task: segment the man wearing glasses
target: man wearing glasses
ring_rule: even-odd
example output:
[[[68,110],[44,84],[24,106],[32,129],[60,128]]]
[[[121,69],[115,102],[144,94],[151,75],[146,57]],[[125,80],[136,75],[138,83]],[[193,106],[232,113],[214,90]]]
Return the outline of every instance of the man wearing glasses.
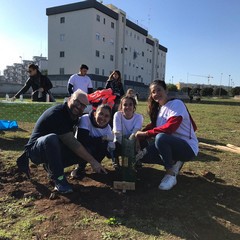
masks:
[[[83,112],[89,102],[86,94],[80,89],[73,93],[66,103],[54,106],[48,109],[41,115],[36,124],[29,140],[25,147],[25,151],[23,155],[17,159],[17,163],[19,170],[29,175],[28,159],[29,157],[34,164],[43,164],[44,168],[48,173],[49,177],[54,181],[55,185],[54,191],[55,190],[61,193],[68,193],[73,191],[64,174],[64,168],[78,163],[83,160],[89,162],[93,170],[98,173],[107,173],[100,163],[89,154],[83,146],[74,136],[74,128]]]
[[[49,94],[52,96],[50,92],[50,90],[53,86],[49,78],[41,74],[37,65],[33,64],[29,64],[28,69],[29,77],[25,84],[18,92],[15,96],[10,99],[13,101],[14,101],[21,95],[25,93],[29,90],[30,87],[32,87],[32,97],[31,95],[32,101],[40,102],[44,102],[48,101],[47,94]],[[50,101],[55,101],[52,99],[50,99]]]

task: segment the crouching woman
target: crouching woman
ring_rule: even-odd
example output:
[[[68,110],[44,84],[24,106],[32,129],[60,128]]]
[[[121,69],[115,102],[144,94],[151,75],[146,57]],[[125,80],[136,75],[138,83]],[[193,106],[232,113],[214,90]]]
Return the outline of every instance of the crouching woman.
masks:
[[[111,117],[111,108],[106,104],[101,104],[97,109],[92,111],[88,114],[83,115],[80,119],[78,127],[76,134],[76,137],[78,140],[96,160],[100,163],[108,153],[109,147],[114,148],[113,137],[112,129],[109,124]],[[82,178],[85,174],[85,169],[87,162],[83,160],[71,173],[72,178]]]
[[[177,182],[176,177],[184,162],[191,160],[198,154],[198,141],[195,132],[196,126],[184,103],[178,99],[168,99],[166,83],[160,80],[154,80],[150,85],[150,94],[148,98],[148,112],[150,117],[151,123],[144,128],[143,130],[136,133],[136,137],[140,140],[154,138],[154,141],[141,152],[138,154],[137,158],[142,158],[142,162],[163,164],[166,170],[166,173],[159,186],[159,189],[164,190],[170,190]]]

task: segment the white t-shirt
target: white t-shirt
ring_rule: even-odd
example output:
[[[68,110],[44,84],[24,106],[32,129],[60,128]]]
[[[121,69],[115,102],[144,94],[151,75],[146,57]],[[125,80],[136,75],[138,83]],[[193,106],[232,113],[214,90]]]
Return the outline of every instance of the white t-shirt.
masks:
[[[96,137],[109,136],[113,136],[113,134],[111,128],[109,124],[104,128],[98,128],[92,125],[91,121],[88,114],[84,114],[80,119],[80,121],[78,127],[79,128],[85,129],[89,131],[89,135],[92,137]]]
[[[183,118],[181,123],[178,129],[172,135],[180,138],[186,141],[191,147],[195,154],[196,156],[199,150],[198,147],[198,141],[191,122],[190,117],[185,105],[184,104],[181,100],[175,99],[174,100],[168,101],[165,105],[161,106],[157,120],[156,125],[157,126],[161,126],[165,124],[170,117],[176,116],[180,116]]]
[[[73,84],[73,92],[74,92],[78,89],[80,89],[86,93],[88,93],[88,88],[93,88],[91,79],[86,75],[85,76],[81,76],[77,74],[73,74],[69,79],[68,81],[68,85],[70,83],[72,86]]]
[[[135,133],[142,128],[143,121],[143,117],[141,114],[135,113],[134,113],[132,118],[130,119],[126,119],[121,111],[119,111],[115,113],[113,119],[113,132],[121,132],[123,136],[129,136],[133,133]]]

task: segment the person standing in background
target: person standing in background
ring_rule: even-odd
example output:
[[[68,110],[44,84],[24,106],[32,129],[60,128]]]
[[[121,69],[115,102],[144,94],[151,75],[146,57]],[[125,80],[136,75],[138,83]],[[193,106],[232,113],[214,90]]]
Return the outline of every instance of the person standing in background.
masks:
[[[92,80],[86,75],[88,70],[88,66],[84,64],[83,63],[80,67],[80,69],[79,73],[75,74],[74,74],[69,78],[68,83],[68,87],[67,85],[69,95],[71,96],[77,89],[80,89],[86,93],[89,94],[93,92],[93,89]]]
[[[13,101],[14,101],[21,95],[25,93],[29,90],[30,87],[32,87],[32,97],[31,95],[32,101],[41,102],[46,102],[47,100],[47,94],[52,95],[50,92],[50,90],[53,86],[51,82],[47,76],[42,75],[40,71],[39,70],[38,66],[32,63],[32,64],[29,65],[28,68],[29,77],[25,84],[11,99]],[[53,97],[49,99],[51,100],[49,101],[55,101]]]
[[[118,109],[120,102],[121,97],[124,95],[124,90],[123,85],[121,79],[121,75],[120,71],[116,70],[114,70],[110,75],[106,83],[105,87],[106,89],[111,88],[113,93],[116,97],[114,101],[114,105],[112,109],[112,118],[114,114],[114,113],[118,111]],[[112,120],[110,124],[112,127]]]

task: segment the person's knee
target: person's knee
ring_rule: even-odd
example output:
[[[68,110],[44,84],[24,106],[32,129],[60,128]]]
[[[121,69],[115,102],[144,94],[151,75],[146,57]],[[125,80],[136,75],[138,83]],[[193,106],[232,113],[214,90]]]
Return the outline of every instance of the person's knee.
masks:
[[[50,147],[54,149],[54,147],[55,147],[59,145],[59,139],[57,135],[55,134],[47,134],[49,135],[45,136],[44,142],[46,146]]]
[[[158,143],[166,141],[166,140],[168,136],[166,133],[160,133],[156,135],[155,139],[155,143],[158,144]]]

